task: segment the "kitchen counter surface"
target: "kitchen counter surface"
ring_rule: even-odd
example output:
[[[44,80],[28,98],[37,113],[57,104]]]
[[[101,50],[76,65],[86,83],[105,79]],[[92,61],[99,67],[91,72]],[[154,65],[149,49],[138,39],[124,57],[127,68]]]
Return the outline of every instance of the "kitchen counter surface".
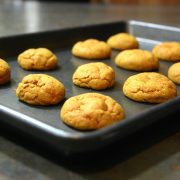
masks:
[[[69,180],[123,180],[153,180],[176,180],[180,179],[180,130],[179,111],[154,124],[149,127],[139,131],[103,149],[97,151],[84,154],[72,155],[64,155],[59,153],[44,145],[37,142],[29,137],[24,136],[18,131],[4,125],[0,125],[0,180],[22,180],[26,179],[29,180],[33,179],[42,180],[58,179]],[[110,5],[83,3],[70,3],[34,1],[6,0],[0,0],[0,37],[17,35],[18,34],[31,33],[78,26],[83,26],[92,24],[105,23],[123,20],[136,20],[180,27],[180,7],[154,6],[147,7],[143,6]]]

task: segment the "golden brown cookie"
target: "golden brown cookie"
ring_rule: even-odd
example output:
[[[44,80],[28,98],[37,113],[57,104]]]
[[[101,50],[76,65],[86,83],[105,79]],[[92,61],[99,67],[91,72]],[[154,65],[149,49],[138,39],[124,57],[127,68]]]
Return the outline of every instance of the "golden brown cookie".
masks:
[[[97,63],[92,63],[84,64],[78,67],[74,73],[72,79],[74,84],[75,84],[81,87],[91,88],[93,89],[100,90],[108,88],[113,86],[115,81],[115,73],[113,69],[109,66],[105,64],[100,62],[95,62]]]
[[[120,50],[135,49],[139,48],[139,44],[137,40],[134,36],[127,33],[117,33],[119,34],[112,35],[112,36],[108,38],[107,42],[110,46],[111,48]]]
[[[169,61],[180,61],[180,42],[164,42],[162,43],[161,43],[155,46],[152,51],[155,56],[160,60]]]
[[[123,88],[123,92],[125,95],[126,96],[136,101],[142,102],[157,103],[161,103],[173,98],[177,95],[176,87],[174,83],[165,76],[161,74],[153,72],[147,72],[143,73],[140,73],[132,76],[127,79],[124,84]]]
[[[31,49],[26,50],[19,55],[18,58],[18,62],[21,67],[26,70],[49,70],[53,69],[57,67],[57,58],[55,54],[48,49],[46,48],[39,48],[35,49],[31,48]]]
[[[64,104],[61,110],[60,115],[63,121],[70,126],[78,129],[85,130],[89,130],[98,129],[107,126],[123,119],[124,117],[124,111],[122,107],[113,99],[111,97],[96,93],[86,93],[80,95],[69,98]]]
[[[57,104],[64,98],[65,94],[65,89],[63,84],[59,81],[53,77],[48,75],[42,74],[30,74],[26,76],[25,76],[22,81],[18,86],[16,90],[16,94],[19,99],[29,104],[38,105],[52,105]]]
[[[0,85],[4,84],[10,81],[10,70],[11,72],[10,67],[7,62],[2,59],[0,59]]]
[[[103,41],[100,41],[96,39],[88,39],[84,41],[80,41],[75,44],[72,49],[72,53],[73,55],[81,58],[92,59],[102,59],[109,58],[111,55],[111,49],[107,43]]]
[[[116,65],[117,65],[122,68],[129,70],[142,71],[149,71],[153,70],[158,69],[159,65],[159,62],[157,58],[150,52],[145,50],[138,49],[134,49],[132,50],[125,50],[121,52],[116,56],[115,61]]]
[[[180,84],[180,62],[176,63],[170,66],[169,70],[168,71],[168,76],[171,80],[177,84]]]

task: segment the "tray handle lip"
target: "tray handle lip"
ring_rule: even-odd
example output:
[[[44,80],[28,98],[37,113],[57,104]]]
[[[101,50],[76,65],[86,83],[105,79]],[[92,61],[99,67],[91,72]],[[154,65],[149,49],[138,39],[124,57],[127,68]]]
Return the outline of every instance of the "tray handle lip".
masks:
[[[179,32],[180,34],[180,27],[172,25],[159,24],[159,23],[148,22],[135,20],[131,19],[133,20],[129,20],[127,21],[128,25],[136,25],[146,27],[157,29],[164,30],[164,29],[166,30]]]
[[[123,129],[126,131],[125,129],[129,127],[130,125],[134,124],[138,126],[140,124],[136,123],[142,120],[142,119],[146,121],[146,120],[149,121],[151,117],[152,114],[156,116],[157,116],[157,114],[166,110],[168,109],[171,111],[168,113],[164,113],[166,114],[160,113],[163,114],[163,118],[164,117],[169,114],[177,111],[180,110],[179,103],[180,105],[180,96],[178,96],[166,102],[161,104],[155,104],[154,106],[147,109],[141,112],[141,113],[134,116],[129,117],[124,120],[123,120],[112,125],[101,129],[99,131],[95,131],[93,135],[92,133],[92,138],[93,136],[95,137],[99,135],[100,134],[103,139],[104,137],[104,139],[109,136],[113,136],[116,134],[121,134],[120,129],[123,130]],[[175,108],[171,109],[172,105],[177,107]],[[147,124],[146,122],[144,126],[148,125]],[[151,122],[153,122],[157,119],[155,117],[155,120]],[[90,136],[91,138],[91,133]]]
[[[43,130],[56,136],[64,136],[64,137],[68,136],[69,133],[67,133],[64,131],[47,124],[43,122],[42,122],[39,120],[29,116],[17,111],[5,106],[0,104],[0,112],[1,114],[5,114],[9,116],[10,118],[12,117],[16,119],[17,120],[39,129]]]
[[[156,105],[146,110],[145,110],[140,114],[138,114],[132,117],[126,118],[126,120],[125,121],[121,121],[117,123],[107,127],[101,129],[97,131],[85,132],[77,132],[73,133],[62,130],[42,122],[36,119],[16,111],[10,108],[4,106],[0,104],[0,113],[4,113],[8,115],[9,117],[13,117],[18,120],[28,124],[29,125],[46,132],[47,133],[57,138],[64,138],[68,140],[74,140],[72,141],[81,140],[97,140],[97,138],[102,139],[100,140],[110,138],[116,134],[121,134],[120,130],[125,128],[134,123],[137,124],[137,122],[141,119],[149,120],[149,115],[153,113],[155,114],[158,112],[162,111],[163,109],[165,110],[173,105],[178,105],[180,102],[180,97],[175,97],[177,98],[168,101],[168,102],[161,104]],[[177,109],[180,109],[180,108],[177,107]],[[175,112],[174,108],[173,111]]]

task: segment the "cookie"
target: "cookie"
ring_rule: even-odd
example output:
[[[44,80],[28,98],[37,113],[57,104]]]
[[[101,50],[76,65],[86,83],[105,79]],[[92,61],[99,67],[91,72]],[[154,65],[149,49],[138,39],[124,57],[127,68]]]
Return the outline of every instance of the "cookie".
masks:
[[[127,33],[120,33],[113,35],[108,38],[107,42],[108,46],[109,44],[111,48],[120,50],[135,49],[139,48],[139,44],[137,40],[134,36]]]
[[[81,58],[90,59],[102,59],[109,58],[111,55],[111,49],[107,43],[103,41],[100,41],[96,39],[88,39],[84,41],[80,41],[75,44],[72,49],[72,53],[73,55]]]
[[[177,84],[180,84],[180,62],[178,62],[174,64],[169,67],[168,72],[168,76],[171,80]]]
[[[124,111],[120,104],[119,104],[113,99],[111,97],[96,93],[87,93],[79,95],[70,98],[64,103],[60,112],[61,119],[68,125],[74,128],[80,129],[83,130],[90,130],[102,128],[104,127],[112,124],[123,119],[124,117]]]
[[[2,59],[0,59],[0,85],[4,84],[10,81],[10,70],[11,72],[10,67],[7,62]]]
[[[128,97],[133,100],[141,102],[158,103],[162,103],[170,99],[174,98],[177,94],[176,87],[174,83],[165,76],[161,74],[153,72],[146,72],[144,73],[140,73],[132,76],[128,78],[125,82],[123,86],[123,91],[124,95]]]
[[[154,70],[159,68],[159,62],[157,58],[150,52],[145,50],[138,49],[135,49],[131,50],[125,50],[121,52],[116,56],[115,61],[116,65],[117,65],[122,68],[129,70],[140,71],[149,71]]]
[[[179,61],[180,61],[180,42],[165,42],[161,43],[155,46],[152,51],[155,56],[160,60],[169,61],[174,61],[172,62]]]
[[[65,89],[63,84],[59,81],[53,77],[45,74],[30,74],[26,76],[25,76],[22,81],[18,86],[16,90],[16,95],[20,100],[25,102],[29,104],[36,105],[52,105],[57,104],[64,98],[65,94]]]
[[[19,55],[18,58],[18,62],[21,67],[26,70],[48,70],[55,69],[57,66],[57,58],[55,54],[48,49],[46,48],[39,48],[35,49],[31,48],[31,49],[26,50]]]
[[[84,64],[78,67],[74,73],[72,79],[74,84],[81,87],[91,88],[93,89],[100,90],[108,88],[113,86],[115,81],[115,73],[113,69],[109,66],[105,64],[100,62],[95,62],[97,63],[92,63]]]

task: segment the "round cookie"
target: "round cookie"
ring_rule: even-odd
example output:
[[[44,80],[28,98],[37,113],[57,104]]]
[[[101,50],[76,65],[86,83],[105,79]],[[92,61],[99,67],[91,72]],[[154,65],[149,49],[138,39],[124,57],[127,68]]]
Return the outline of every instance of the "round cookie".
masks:
[[[123,119],[124,117],[124,111],[122,107],[113,99],[111,97],[96,93],[86,93],[84,94],[78,95],[70,98],[65,102],[61,110],[60,115],[63,121],[70,126],[78,129],[85,130],[90,130],[102,128],[104,127],[112,124]]]
[[[10,81],[10,70],[11,72],[10,67],[7,62],[2,59],[0,59],[0,85],[4,84]]]
[[[164,42],[162,43],[161,43],[155,46],[152,51],[155,56],[160,60],[169,61],[180,61],[180,42]]]
[[[111,49],[107,43],[103,41],[100,41],[96,39],[88,39],[84,41],[80,41],[75,44],[72,49],[72,53],[73,55],[81,58],[90,59],[102,59],[109,58],[111,55]]]
[[[128,97],[133,100],[141,102],[158,103],[162,103],[170,99],[174,98],[177,94],[177,92],[175,84],[165,76],[161,74],[153,72],[146,72],[144,73],[140,73],[132,76],[128,78],[125,82],[123,86],[123,91],[124,95]]]
[[[81,87],[91,88],[93,89],[100,90],[108,88],[113,86],[115,81],[115,73],[113,69],[109,66],[105,64],[100,62],[95,62],[97,63],[92,63],[84,64],[78,67],[74,73],[72,79],[74,84],[75,84]]]
[[[25,102],[29,104],[36,105],[52,105],[57,104],[64,98],[65,94],[65,89],[63,84],[59,81],[53,77],[45,74],[30,74],[26,76],[25,76],[22,81],[18,86],[16,90],[16,95],[20,100]]]
[[[127,33],[119,33],[117,34],[116,34],[112,36],[109,37],[107,41],[107,44],[109,44],[111,48],[120,50],[135,49],[139,48],[139,44],[137,40],[134,36]]]
[[[48,70],[55,69],[57,66],[57,58],[55,54],[48,49],[46,48],[39,48],[35,49],[31,48],[31,49],[26,50],[19,55],[18,58],[18,62],[21,67],[26,70]]]
[[[176,63],[170,66],[168,70],[168,76],[171,80],[177,84],[180,84],[180,62],[179,62],[177,63]]]
[[[159,62],[157,58],[150,52],[145,50],[138,49],[135,49],[131,50],[125,50],[121,52],[116,56],[115,61],[116,65],[117,65],[122,68],[129,70],[142,71],[149,71],[154,70],[159,68]]]

